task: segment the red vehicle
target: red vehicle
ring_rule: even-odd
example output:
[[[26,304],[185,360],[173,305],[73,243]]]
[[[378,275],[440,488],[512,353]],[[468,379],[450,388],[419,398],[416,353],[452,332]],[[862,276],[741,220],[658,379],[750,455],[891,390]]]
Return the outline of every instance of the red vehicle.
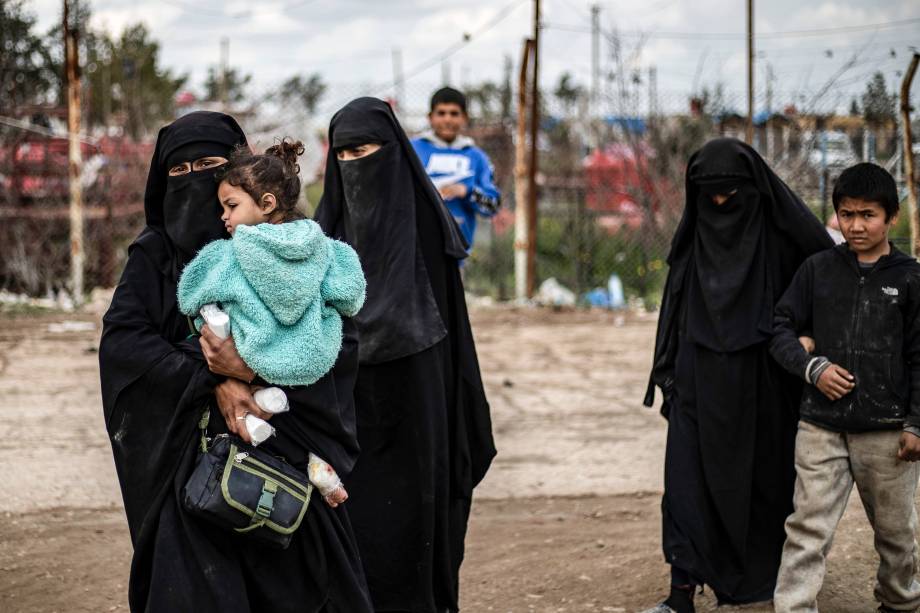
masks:
[[[22,204],[27,205],[37,201],[50,200],[58,201],[67,199],[69,194],[68,167],[68,156],[69,144],[67,138],[30,135],[0,149],[0,196],[5,204]],[[92,160],[100,154],[98,146],[83,142],[81,146],[81,153],[85,164],[93,165]]]
[[[586,204],[588,208],[599,213],[598,222],[612,233],[625,226],[632,229],[638,229],[646,219],[646,210],[656,214],[660,209],[660,202],[652,183],[652,177],[648,169],[648,160],[654,153],[644,144],[634,148],[626,144],[616,143],[592,151],[583,161],[587,189]]]
[[[68,157],[69,143],[65,137],[44,137],[31,134],[0,149],[0,204],[11,206],[30,206],[40,203],[44,206],[58,206],[69,199]],[[90,204],[113,197],[121,204],[142,199],[147,169],[153,150],[152,143],[136,143],[120,138],[103,137],[94,143],[81,141],[82,171],[82,182],[84,190],[84,202]]]

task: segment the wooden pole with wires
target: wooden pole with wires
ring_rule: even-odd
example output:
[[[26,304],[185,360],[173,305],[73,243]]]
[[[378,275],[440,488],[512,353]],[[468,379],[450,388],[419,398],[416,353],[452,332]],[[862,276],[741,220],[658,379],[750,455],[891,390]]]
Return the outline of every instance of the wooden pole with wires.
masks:
[[[538,195],[536,178],[538,170],[538,137],[540,120],[539,63],[541,7],[540,0],[534,0],[534,11],[530,108],[530,155],[528,185],[528,209],[529,235],[527,258],[527,296],[532,297],[535,291],[536,275],[537,218],[538,213],[537,208]]]
[[[918,210],[918,195],[917,178],[914,171],[915,167],[912,145],[910,95],[910,88],[920,60],[920,53],[914,53],[906,73],[902,81],[900,93],[900,104],[903,127],[903,158],[909,206],[911,241],[911,251],[914,258],[920,253],[920,210]]]
[[[82,190],[82,156],[80,139],[81,111],[81,88],[78,49],[78,33],[70,22],[70,2],[75,0],[63,0],[63,31],[65,47],[65,68],[67,95],[68,151],[68,173],[70,202],[69,206],[71,273],[71,286],[72,298],[76,306],[82,304],[84,295],[84,240]]]
[[[747,0],[747,101],[748,109],[745,139],[748,145],[753,145],[754,126],[753,122],[754,112],[754,37],[753,0]]]
[[[527,38],[524,42],[518,86],[517,121],[514,174],[515,184],[515,226],[514,255],[515,297],[519,302],[528,299],[528,261],[530,244],[529,199],[529,175],[527,142],[528,92],[528,78],[533,41]]]

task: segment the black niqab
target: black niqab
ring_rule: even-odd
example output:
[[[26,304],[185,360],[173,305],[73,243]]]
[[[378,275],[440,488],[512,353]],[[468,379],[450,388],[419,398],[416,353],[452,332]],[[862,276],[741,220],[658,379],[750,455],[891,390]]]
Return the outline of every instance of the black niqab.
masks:
[[[688,339],[715,350],[735,351],[769,338],[772,327],[771,301],[766,298],[771,292],[767,266],[764,217],[760,193],[752,183],[744,180],[722,205],[715,204],[710,194],[699,188],[697,194],[697,221],[693,249],[695,274],[689,285],[689,310],[695,315],[688,318],[687,327]]]
[[[684,213],[675,233],[667,260],[670,267],[660,309],[653,367],[645,402],[649,407],[654,401],[654,385],[661,387],[666,396],[673,382],[679,324],[686,323],[687,333],[702,345],[718,351],[731,351],[768,337],[772,330],[772,309],[800,264],[808,256],[833,245],[824,227],[802,201],[770,168],[753,148],[735,139],[719,138],[708,142],[689,159],[686,176]],[[699,224],[699,214],[707,194],[733,188],[739,189],[724,206],[735,200],[724,222],[713,221],[717,216],[712,207],[704,211],[705,220]],[[705,246],[697,247],[703,238],[716,239]],[[739,283],[748,273],[755,275],[749,282]],[[734,236],[721,236],[720,230],[739,233]],[[693,316],[687,311],[692,303],[696,306]],[[706,277],[694,288],[701,277]]]
[[[791,509],[794,478],[793,451],[801,382],[781,370],[769,356],[766,340],[771,336],[773,307],[804,258],[833,245],[822,224],[749,146],[732,139],[715,139],[691,157],[687,170],[685,211],[674,238],[668,260],[670,267],[659,317],[653,368],[644,404],[652,406],[656,384],[665,393],[661,411],[669,420],[665,468],[665,492],[662,504],[664,553],[668,564],[711,586],[722,603],[742,603],[767,599],[772,595],[784,539],[783,523]],[[736,191],[721,205],[713,204],[710,194]]]
[[[465,245],[453,221],[420,163],[409,141],[388,104],[375,98],[359,98],[349,103],[332,118],[329,131],[330,148],[327,159],[324,192],[315,217],[326,232],[351,244],[359,254],[367,281],[367,299],[362,310],[355,318],[360,334],[360,359],[362,364],[376,364],[418,353],[444,338],[448,332],[436,306],[418,236],[417,207],[430,207],[436,214],[445,254],[458,259],[466,256]],[[379,143],[383,147],[370,155],[356,160],[338,161],[335,150],[367,143]]]
[[[221,209],[217,196],[218,183],[216,179],[217,168],[210,168],[176,176],[168,176],[163,206],[164,229],[175,248],[182,267],[191,260],[200,248],[214,240],[228,237],[225,226],[221,219]],[[166,167],[171,168],[183,162],[191,163],[203,157],[228,157],[228,146],[222,142],[199,141],[180,146],[167,156]]]
[[[186,156],[206,151],[227,158],[234,147],[247,145],[245,135],[234,119],[221,113],[200,111],[190,113],[160,129],[149,171],[144,200],[147,225],[129,249],[129,254],[136,249],[142,251],[148,260],[174,287],[184,266],[209,240],[225,237],[224,225],[220,220],[220,206],[216,196],[217,185],[213,171],[201,171],[177,177],[168,177],[169,168],[179,162],[194,160]],[[120,391],[147,371],[171,350],[169,344],[148,335],[141,329],[134,328],[137,334],[124,338],[124,346],[109,341],[104,347],[112,356],[101,371],[103,400],[107,412],[113,406]],[[163,314],[162,322],[176,322],[177,329],[160,329],[161,334],[169,338],[188,332],[187,320],[177,316],[175,289],[163,295],[163,304],[156,305],[156,309]],[[105,318],[109,323],[125,325],[129,330],[138,319],[132,305],[120,310],[114,301]],[[169,231],[167,226],[172,220],[183,216],[188,218],[190,226]],[[179,249],[170,237],[171,233],[185,238],[186,251]],[[200,201],[191,200],[192,192],[199,193]],[[215,220],[220,226],[219,234],[214,232]],[[202,242],[191,242],[193,236]],[[100,359],[109,357],[101,353]],[[189,188],[179,189],[184,184]]]
[[[229,157],[235,147],[247,146],[245,136],[236,121],[230,116],[215,112],[200,111],[187,114],[160,130],[148,177],[145,195],[145,212],[148,228],[164,233],[168,237],[170,273],[177,278],[183,267],[207,243],[220,238],[228,238],[224,225],[220,220],[221,210],[217,197],[216,169],[203,170],[173,177],[168,176],[169,169],[179,163],[210,156]]]
[[[353,524],[374,605],[380,611],[453,612],[458,608],[459,573],[473,489],[484,476],[495,454],[489,409],[482,383],[457,260],[465,255],[465,247],[454,224],[387,103],[366,97],[351,102],[334,117],[330,127],[331,149],[326,168],[325,191],[316,217],[326,232],[353,244],[360,256],[368,281],[368,298],[359,317],[360,345],[370,342],[376,351],[362,358],[354,396],[361,456],[346,484],[350,497],[346,506]],[[384,147],[367,157],[338,164],[334,148],[369,142],[381,143]],[[446,332],[432,344],[412,329],[431,330],[434,321]]]
[[[174,191],[183,198],[171,198],[170,162],[192,161],[206,155],[228,156],[232,147],[245,145],[245,136],[231,117],[217,113],[193,113],[160,130],[145,194],[146,228],[129,249],[128,260],[104,320],[99,354],[104,414],[134,550],[128,593],[131,610],[155,613],[178,611],[249,613],[260,611],[297,612],[370,612],[372,608],[345,508],[331,509],[315,495],[288,550],[270,550],[186,513],[180,503],[181,491],[198,453],[198,422],[205,406],[211,407],[210,434],[227,430],[214,401],[214,388],[221,380],[209,371],[197,337],[191,336],[188,320],[177,310],[176,283],[184,259],[205,245],[211,223],[203,211],[210,209],[216,219],[213,172],[201,171],[189,174],[201,187]],[[352,394],[357,370],[357,333],[351,320],[343,322],[343,345],[334,368],[313,385],[285,389],[292,410],[271,420],[278,434],[262,446],[304,470],[311,450],[330,462],[339,474],[346,478],[358,455]],[[174,219],[185,219],[188,227],[177,224],[168,229],[176,207],[184,211]],[[173,243],[172,236],[188,238],[184,252]],[[201,202],[189,196],[197,189]]]

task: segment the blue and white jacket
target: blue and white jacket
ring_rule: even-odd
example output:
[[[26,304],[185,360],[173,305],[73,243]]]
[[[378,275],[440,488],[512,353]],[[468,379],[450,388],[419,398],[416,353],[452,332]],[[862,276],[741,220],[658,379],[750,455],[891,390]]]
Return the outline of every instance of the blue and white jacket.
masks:
[[[463,198],[455,198],[444,201],[471,249],[473,242],[477,221],[477,216],[490,217],[496,214],[501,202],[500,193],[494,184],[493,167],[487,155],[479,148],[475,146],[473,139],[465,136],[458,136],[452,143],[446,143],[430,131],[411,141],[414,148],[429,176],[437,188],[457,183],[463,183],[467,188],[467,195]]]

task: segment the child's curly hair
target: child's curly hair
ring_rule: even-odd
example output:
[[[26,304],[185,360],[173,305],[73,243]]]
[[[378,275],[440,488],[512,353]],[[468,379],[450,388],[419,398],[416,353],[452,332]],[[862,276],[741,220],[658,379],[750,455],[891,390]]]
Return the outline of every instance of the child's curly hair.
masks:
[[[247,192],[260,207],[262,196],[269,192],[275,196],[278,214],[284,222],[303,219],[304,215],[297,209],[301,188],[301,182],[298,175],[300,168],[297,162],[299,156],[305,152],[303,142],[284,139],[277,144],[267,148],[263,154],[255,154],[245,147],[239,147],[232,154],[227,164],[221,167],[216,175],[218,180],[240,188]]]

